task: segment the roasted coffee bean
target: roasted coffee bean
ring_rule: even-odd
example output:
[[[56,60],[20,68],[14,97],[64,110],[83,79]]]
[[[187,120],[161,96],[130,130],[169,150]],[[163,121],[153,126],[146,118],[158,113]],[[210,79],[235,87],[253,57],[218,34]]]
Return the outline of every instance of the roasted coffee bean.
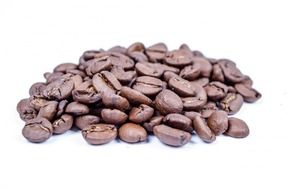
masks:
[[[182,146],[190,142],[191,138],[191,134],[182,130],[177,129],[170,127],[166,125],[158,125],[153,128],[153,131],[156,137],[163,143],[171,146],[178,147]]]
[[[194,96],[182,98],[183,106],[184,109],[187,110],[197,110],[201,108],[206,104],[207,100],[207,96],[206,92],[203,87],[202,87],[197,84],[193,83],[193,88],[195,88],[195,94]]]
[[[111,70],[111,72],[118,80],[120,82],[123,84],[127,84],[131,82],[136,76],[136,71],[125,71],[122,67],[118,66],[113,66]]]
[[[158,94],[163,88],[163,82],[160,80],[156,78],[148,76],[142,76],[137,78],[134,85],[133,84],[133,89],[134,89],[148,96],[150,96]]]
[[[69,70],[75,69],[79,66],[77,64],[71,63],[64,63],[60,64],[54,68],[54,72],[67,72]]]
[[[29,105],[38,111],[45,105],[49,102],[47,99],[42,98],[35,96],[30,96],[29,101]]]
[[[210,143],[214,141],[215,141],[216,137],[215,135],[207,125],[203,118],[202,118],[198,116],[196,116],[193,121],[193,127],[196,133],[200,138],[201,139],[205,142]]]
[[[86,141],[90,144],[95,145],[105,144],[110,142],[116,138],[117,134],[117,129],[114,125],[108,124],[93,124],[95,125],[90,125],[90,126],[82,130],[82,135]]]
[[[239,94],[232,93],[228,93],[224,99],[220,101],[220,108],[227,112],[230,115],[237,113],[240,109],[243,104],[243,97]]]
[[[226,112],[224,111],[214,111],[210,116],[207,121],[208,126],[213,132],[216,136],[220,135],[226,131],[228,127],[228,116]]]
[[[164,117],[163,121],[165,124],[174,128],[180,129],[187,132],[192,133],[193,130],[192,125],[192,121],[187,117],[183,115],[175,113],[171,114],[169,114]]]
[[[158,115],[160,116],[155,116],[153,117],[148,121],[144,123],[143,122],[143,127],[149,132],[153,132],[153,130],[154,126],[159,125],[160,125],[164,117],[165,116]]]
[[[135,67],[136,70],[139,75],[151,76],[152,77],[160,78],[164,71],[163,69],[155,67],[152,63],[142,62],[140,62],[136,64]]]
[[[213,100],[217,100],[221,99],[225,97],[228,91],[228,87],[224,84],[220,82],[214,81],[216,82],[212,82],[208,84],[205,88],[205,90],[209,99]]]
[[[73,123],[73,116],[72,116],[68,114],[63,114],[62,116],[54,121],[52,125],[53,127],[53,133],[56,134],[61,134],[67,131],[72,127]]]
[[[58,103],[57,101],[50,101],[48,102],[39,110],[38,117],[43,118],[45,118],[49,120],[49,121],[53,121],[52,120],[54,117],[57,111]]]
[[[172,77],[168,82],[168,84],[171,90],[175,91],[176,93],[182,97],[193,96],[196,94],[195,89],[196,91],[196,86],[193,85],[193,84],[186,80],[181,78],[182,77]]]
[[[89,109],[87,105],[76,102],[72,102],[68,104],[65,111],[67,113],[69,113],[77,116],[82,115],[89,113]]]
[[[210,101],[206,103],[199,111],[202,118],[209,118],[212,113],[218,110],[218,108],[215,102],[212,102]]]
[[[124,141],[129,143],[133,143],[142,142],[147,140],[147,133],[145,129],[141,126],[133,123],[127,123],[123,125],[119,128],[119,138]]]
[[[128,116],[127,114],[119,110],[115,109],[102,109],[101,114],[101,116],[104,121],[109,124],[113,124],[117,125],[122,124],[127,120]]]
[[[218,63],[222,70],[225,78],[226,79],[230,82],[235,83],[237,83],[242,82],[245,78],[245,77],[238,68],[237,68],[235,63],[230,60],[224,59],[220,59],[222,60],[218,60]]]
[[[101,100],[101,96],[96,90],[92,83],[92,81],[85,81],[77,87],[77,88],[72,91],[72,95],[74,100],[81,103],[90,104],[98,102]]]
[[[127,99],[116,94],[108,93],[103,93],[102,96],[102,101],[105,106],[109,108],[113,108],[118,109],[124,111],[130,108],[130,105]]]
[[[242,120],[237,118],[231,117],[228,120],[228,128],[225,132],[224,134],[235,138],[243,138],[248,136],[249,134],[249,129],[246,123]]]
[[[102,72],[97,74],[93,76],[92,83],[98,93],[106,92],[111,93],[115,93],[115,92],[120,90],[121,89],[121,85],[119,81],[116,78],[111,72],[104,71]]]
[[[29,141],[35,143],[40,143],[45,141],[51,137],[53,132],[53,128],[51,122],[44,118],[37,118],[31,120],[26,123],[22,131],[23,136]]]
[[[61,77],[60,78],[49,84],[47,86],[43,91],[43,95],[47,98],[49,99],[62,100],[70,96],[74,88],[74,84],[73,80],[70,79],[72,78]]]
[[[256,101],[261,98],[262,95],[256,90],[252,88],[247,85],[242,84],[238,83],[240,84],[235,84],[235,88],[239,94],[241,94],[245,102],[252,103]]]
[[[152,100],[140,92],[136,90],[132,89],[128,87],[122,87],[120,91],[120,94],[121,96],[126,98],[130,102],[134,104],[143,104],[150,105],[152,104]]]
[[[213,67],[211,79],[215,81],[225,82],[223,81],[225,81],[224,78],[223,72],[220,66],[218,65],[220,64],[216,64],[214,65],[213,66]]]
[[[127,47],[115,46],[107,50],[101,49],[84,51],[79,60],[79,64],[69,63],[62,63],[55,67],[52,72],[44,73],[45,81],[34,83],[29,90],[30,97],[22,100],[16,106],[21,119],[28,123],[23,130],[23,135],[32,142],[43,142],[53,134],[60,134],[70,129],[73,125],[82,130],[83,137],[91,144],[103,144],[109,142],[118,136],[116,127],[121,127],[119,137],[123,140],[129,142],[138,142],[147,140],[147,133],[154,133],[163,143],[173,146],[181,146],[189,142],[194,131],[204,142],[213,142],[217,135],[224,134],[239,138],[247,136],[249,132],[248,127],[244,121],[234,118],[228,119],[228,115],[232,115],[239,111],[244,102],[254,102],[261,98],[261,94],[252,87],[253,81],[249,76],[242,73],[233,61],[226,59],[217,59],[206,56],[200,50],[192,50],[188,45],[183,44],[177,49],[169,51],[165,43],[157,43],[146,48],[142,42],[136,42]]]
[[[159,43],[155,44],[147,48],[145,53],[146,53],[148,57],[151,62],[158,62],[162,61],[165,57],[165,55],[168,49],[166,45],[163,43]]]
[[[36,82],[38,83],[34,83],[30,88],[29,91],[29,95],[35,97],[39,98],[43,98],[44,97],[43,92],[46,87],[46,84],[41,82]]]
[[[143,104],[142,104],[140,105],[138,106],[140,107],[136,107],[132,108],[132,109],[129,114],[129,120],[135,123],[140,123],[144,122],[148,120],[153,116],[154,110],[153,108],[147,105]]]
[[[193,55],[191,51],[180,49],[182,50],[174,50],[166,53],[166,55],[164,61],[168,64],[172,66],[178,67],[182,67],[188,65],[190,65],[193,59]]]
[[[200,56],[196,56],[194,57],[193,58],[193,65],[197,64],[200,65],[200,75],[203,77],[210,77],[212,70],[212,66],[210,62],[209,63],[208,59],[205,58]],[[194,55],[194,50],[193,53]]]
[[[94,125],[100,123],[100,117],[93,115],[83,115],[81,116],[77,116],[75,119],[75,125],[79,128],[83,130],[83,129],[87,128],[92,125]]]
[[[37,110],[30,106],[30,102],[28,98],[26,99],[22,99],[17,105],[17,110],[19,114],[21,119],[26,122],[32,119],[36,118],[38,113]]]
[[[183,105],[182,101],[179,96],[172,91],[167,89],[165,90],[164,90],[157,95],[155,99],[155,106],[156,108],[161,114],[166,115],[170,113],[181,113],[183,109]]]

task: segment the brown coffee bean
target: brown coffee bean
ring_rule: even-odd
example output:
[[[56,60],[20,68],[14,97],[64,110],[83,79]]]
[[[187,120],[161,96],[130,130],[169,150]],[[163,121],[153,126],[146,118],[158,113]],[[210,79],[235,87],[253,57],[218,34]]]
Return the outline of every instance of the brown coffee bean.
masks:
[[[208,84],[205,88],[205,90],[209,99],[214,100],[218,100],[224,98],[226,96],[228,89],[228,87],[224,84],[220,82],[214,81],[216,82],[212,82]]]
[[[220,66],[218,65],[220,64],[216,64],[214,65],[213,66],[213,67],[211,79],[214,81],[218,81],[223,82],[225,81],[224,78],[223,72]]]
[[[224,59],[220,59],[222,60],[218,60],[218,63],[222,70],[224,75],[225,79],[229,81],[229,82],[236,83],[242,82],[245,78],[245,77],[238,68],[237,68],[235,63],[230,60]]]
[[[69,70],[75,69],[79,66],[77,64],[71,63],[64,63],[60,64],[54,68],[54,72],[67,72]]]
[[[201,108],[206,104],[207,100],[207,96],[206,92],[203,87],[200,86],[194,83],[192,84],[193,88],[195,88],[195,94],[194,96],[182,98],[183,106],[185,110],[197,110]]]
[[[215,102],[212,102],[210,101],[206,103],[199,111],[202,118],[209,118],[212,113],[218,110],[218,108]]]
[[[73,117],[71,115],[65,114],[63,115],[59,118],[54,121],[52,125],[53,127],[53,133],[56,134],[61,134],[67,131],[72,127],[73,123]]]
[[[112,73],[104,71],[105,72],[99,73],[98,73],[93,76],[92,83],[97,92],[100,93],[106,92],[109,93],[114,93],[118,90],[120,90],[121,86],[121,85],[114,75]]]
[[[204,77],[202,78],[201,78],[191,81],[193,84],[196,84],[203,87],[207,86],[209,83],[209,78]]]
[[[148,120],[153,116],[154,110],[153,108],[147,105],[143,104],[142,104],[140,105],[138,106],[140,107],[136,107],[132,108],[132,109],[129,114],[129,120],[135,123],[140,123],[144,122]]]
[[[56,115],[56,117],[59,117],[64,113],[65,109],[69,102],[67,100],[63,100],[59,102],[58,105]]]
[[[191,134],[182,130],[177,129],[170,127],[166,125],[158,125],[153,128],[153,131],[156,137],[163,143],[171,146],[178,147],[182,146],[190,142],[191,138]]]
[[[136,64],[135,67],[136,70],[139,75],[149,76],[153,77],[160,78],[164,71],[163,69],[155,67],[152,63],[144,62],[140,62]]]
[[[107,51],[110,52],[115,52],[123,54],[127,54],[127,48],[126,48],[122,46],[115,46],[111,48]]]
[[[102,109],[101,114],[102,118],[106,123],[111,124],[117,125],[122,124],[127,120],[128,116],[127,114],[119,110],[115,109]]]
[[[210,77],[212,70],[212,66],[208,59],[205,58],[200,56],[197,56],[193,57],[193,65],[197,65],[196,64],[200,65],[200,75],[203,77]],[[193,53],[194,54],[195,54],[194,50]]]
[[[57,101],[50,101],[48,102],[40,109],[37,117],[44,118],[48,119],[49,121],[53,121],[52,120],[54,117],[57,111],[58,103]]]
[[[137,78],[134,85],[133,84],[133,89],[134,89],[148,96],[156,95],[157,94],[163,89],[163,85],[162,81],[156,78],[148,76],[142,76]]]
[[[70,96],[74,87],[74,83],[72,79],[71,81],[71,78],[64,77],[60,77],[60,78],[49,84],[47,86],[43,91],[43,95],[47,98],[49,99],[62,100]]]
[[[167,89],[165,90],[164,90],[157,95],[155,99],[155,106],[160,113],[164,115],[166,115],[170,113],[181,113],[183,108],[183,104],[182,101],[179,96],[172,91]]]
[[[252,88],[247,85],[242,84],[238,83],[240,84],[235,84],[235,86],[234,86],[238,93],[241,94],[245,102],[252,103],[256,101],[261,98],[262,95],[256,90]]]
[[[202,118],[198,116],[197,115],[193,121],[193,127],[195,131],[200,138],[201,139],[205,142],[210,143],[214,141],[215,141],[216,137],[215,135],[207,125],[203,118]]]
[[[136,76],[136,71],[126,71],[120,66],[113,66],[111,70],[111,73],[123,84],[127,84],[131,82]]]
[[[38,113],[37,110],[30,106],[30,101],[27,97],[27,99],[24,99],[20,100],[18,104],[17,105],[17,110],[19,114],[21,119],[26,122],[32,119],[35,119],[36,118]]]
[[[95,74],[105,70],[110,70],[112,67],[112,65],[110,61],[108,60],[109,56],[104,56],[96,59],[94,59],[87,61],[86,65],[87,64],[88,65],[86,69],[86,72],[88,76],[93,76]]]
[[[30,88],[29,91],[29,95],[35,97],[39,98],[43,98],[44,97],[43,92],[46,87],[46,84],[41,82],[36,82],[38,83],[34,83]]]
[[[98,102],[101,100],[101,96],[96,90],[92,83],[92,81],[85,81],[75,89],[72,91],[72,95],[74,100],[81,103],[90,104]]]
[[[30,96],[29,100],[29,104],[30,106],[38,111],[49,102],[48,100],[40,97],[34,96]]]
[[[144,123],[143,122],[143,127],[149,132],[153,132],[153,130],[154,126],[159,125],[160,125],[164,117],[165,116],[158,115],[160,116],[155,116],[153,117],[148,121]]]
[[[81,116],[77,116],[75,119],[75,125],[79,128],[83,130],[83,129],[87,128],[92,125],[94,125],[100,123],[100,117],[93,115],[83,115]]]
[[[167,125],[172,127],[175,128],[192,133],[193,130],[192,125],[192,121],[187,117],[183,115],[175,113],[171,114],[169,114],[164,117],[163,122]]]
[[[196,86],[192,85],[194,84],[180,77],[172,77],[168,82],[168,84],[171,90],[175,91],[176,93],[182,97],[193,96],[196,94]]]
[[[228,127],[228,117],[226,112],[224,111],[216,111],[211,114],[212,115],[208,118],[207,122],[208,126],[213,132],[216,136],[220,135],[226,131]]]
[[[235,138],[243,138],[248,136],[249,134],[249,129],[246,123],[242,120],[237,118],[231,117],[228,120],[228,128],[225,132],[224,134]]]
[[[239,94],[232,93],[228,93],[224,99],[220,101],[220,108],[227,112],[230,115],[237,113],[240,109],[243,104],[243,97]]]
[[[147,140],[147,133],[145,129],[141,126],[133,123],[127,123],[123,125],[119,128],[119,138],[124,141],[129,143],[133,143],[142,142]]]
[[[143,104],[150,105],[152,104],[152,100],[140,92],[136,90],[132,89],[128,87],[122,87],[120,93],[121,96],[127,98],[129,102],[133,103],[134,104]]]
[[[109,108],[113,108],[118,109],[124,111],[130,108],[130,105],[127,99],[116,94],[107,93],[103,93],[102,96],[102,101],[105,106]]]
[[[178,78],[179,78],[179,74],[178,76],[176,73],[169,71],[165,71],[167,72],[164,72],[163,76],[163,80],[167,82],[169,82],[170,79],[175,77]]]
[[[69,113],[77,116],[82,115],[89,113],[89,109],[87,105],[76,102],[72,102],[68,104],[65,111],[67,113]]]
[[[193,55],[191,51],[180,49],[182,50],[174,50],[166,53],[166,55],[164,61],[168,64],[172,66],[178,67],[182,67],[191,64],[191,63],[193,59]]]
[[[155,44],[151,46],[146,49],[146,53],[148,57],[151,62],[157,62],[162,61],[165,57],[165,55],[168,49],[166,45],[163,43],[159,43]]]
[[[190,119],[191,121],[195,119],[196,116],[201,116],[201,114],[195,111],[188,111],[184,112],[184,115]]]
[[[29,141],[35,143],[40,143],[45,141],[51,137],[53,132],[53,128],[52,125],[47,119],[43,118],[37,118],[35,119],[29,120],[25,125],[22,131],[23,136]]]
[[[86,141],[90,144],[95,145],[99,145],[108,143],[115,139],[117,135],[117,129],[114,125],[108,124],[93,124],[95,125],[90,125],[90,126],[82,130],[82,135]]]
[[[199,77],[200,73],[201,66],[199,64],[195,63],[195,65],[193,62],[193,64],[186,66],[182,69],[179,75],[181,77],[184,79],[189,80],[193,80]]]
[[[145,47],[143,43],[139,42],[136,42],[132,44],[127,48],[128,53],[133,52],[144,52],[145,51]]]

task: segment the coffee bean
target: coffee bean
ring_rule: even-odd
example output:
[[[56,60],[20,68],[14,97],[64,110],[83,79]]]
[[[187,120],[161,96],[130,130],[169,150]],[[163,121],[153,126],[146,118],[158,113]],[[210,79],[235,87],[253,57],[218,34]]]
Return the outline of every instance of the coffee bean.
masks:
[[[225,78],[226,79],[230,82],[237,83],[242,82],[245,78],[245,77],[238,68],[237,68],[235,63],[231,61],[226,59],[221,59],[223,60],[218,60],[218,63],[222,70]]]
[[[158,125],[153,128],[153,131],[156,137],[163,143],[171,146],[178,147],[182,146],[190,142],[191,138],[191,134],[182,130],[172,128],[166,125]]]
[[[120,94],[121,96],[126,98],[130,102],[134,104],[143,104],[150,105],[152,104],[152,100],[140,92],[136,90],[132,89],[128,87],[122,87],[120,91]]]
[[[38,83],[34,83],[30,88],[29,91],[29,95],[35,97],[39,98],[43,98],[44,97],[43,92],[46,87],[46,84],[41,82],[36,82]]]
[[[219,65],[220,64],[216,64],[214,65],[213,66],[213,67],[211,79],[215,81],[223,82],[225,81],[222,69],[221,68]]]
[[[93,76],[95,74],[105,70],[110,70],[112,67],[112,65],[110,61],[108,61],[109,56],[104,56],[96,59],[94,59],[87,61],[88,68],[87,66],[86,71],[86,72],[88,76]]]
[[[179,74],[178,76],[176,73],[169,71],[165,71],[167,72],[164,72],[163,76],[163,80],[167,82],[169,82],[170,79],[174,77],[179,78]]]
[[[192,121],[187,117],[183,115],[175,113],[171,114],[169,114],[164,117],[163,121],[165,124],[174,128],[180,129],[187,132],[192,133],[193,130],[192,125]]]
[[[65,111],[67,112],[65,113],[69,113],[77,116],[82,115],[89,113],[89,109],[87,105],[76,102],[72,102],[68,104]]]
[[[212,82],[208,84],[205,88],[208,98],[214,100],[218,100],[224,98],[226,96],[228,89],[228,87],[224,84],[220,82],[214,81],[216,82]]]
[[[194,96],[182,98],[183,106],[185,110],[197,110],[201,108],[206,104],[207,100],[207,96],[206,92],[203,87],[200,86],[194,83],[193,82],[193,87],[195,90],[195,94]]]
[[[92,84],[92,81],[88,81],[81,83],[77,88],[72,91],[72,95],[74,100],[81,103],[90,104],[98,102],[101,100],[101,95],[98,93],[97,92],[95,88]]]
[[[196,86],[193,85],[193,84],[186,80],[181,78],[182,77],[172,77],[168,82],[169,87],[179,95],[182,97],[193,96],[196,94],[195,89],[196,91]]]
[[[140,105],[138,106],[140,107],[136,107],[132,108],[132,109],[129,114],[129,120],[135,123],[141,123],[146,121],[152,117],[154,112],[154,109],[151,107],[147,105],[143,104],[142,104]]]
[[[163,85],[162,81],[156,78],[148,76],[142,76],[137,78],[134,85],[133,84],[133,89],[134,89],[148,96],[156,95],[157,94],[163,89]]]
[[[37,110],[30,106],[30,102],[29,99],[22,99],[17,105],[17,110],[19,114],[21,119],[26,122],[35,118],[36,118],[38,113]]]
[[[78,65],[73,63],[63,63],[61,64],[60,64],[54,68],[54,72],[67,72],[69,70],[76,69]]]
[[[215,135],[207,125],[203,118],[202,118],[198,116],[197,115],[193,121],[193,126],[196,133],[200,138],[201,139],[205,142],[210,143],[214,141],[215,141],[216,137]]]
[[[155,106],[156,108],[161,114],[166,115],[170,113],[181,113],[183,108],[183,104],[182,101],[179,96],[172,91],[167,89],[165,90],[164,90],[157,95],[155,99]]]
[[[238,83],[240,84],[235,84],[235,88],[239,94],[241,94],[245,102],[252,103],[256,101],[261,98],[262,95],[256,90],[247,85],[242,84]]]
[[[38,117],[43,118],[45,118],[49,120],[49,121],[53,121],[52,120],[55,115],[57,111],[58,102],[56,101],[50,101],[48,102],[39,110]]]
[[[191,121],[195,119],[196,116],[201,116],[201,114],[195,111],[188,111],[184,112],[184,115],[190,119]]]
[[[131,82],[136,76],[136,71],[126,71],[120,66],[113,66],[111,70],[111,72],[118,80],[120,82],[123,84],[127,84]]]
[[[73,116],[67,114],[63,114],[62,116],[54,121],[52,125],[53,127],[53,133],[56,134],[61,134],[67,131],[72,127],[73,123]]]
[[[102,96],[102,101],[105,106],[109,108],[113,108],[118,109],[123,111],[129,109],[130,107],[130,105],[127,99],[116,94],[108,93],[103,93]]]
[[[143,127],[149,132],[151,132],[149,133],[153,132],[153,128],[157,125],[160,125],[164,117],[165,116],[158,115],[160,116],[155,116],[151,118],[150,119],[150,120],[144,123],[143,122]]]
[[[99,145],[108,143],[115,139],[117,135],[117,129],[114,125],[108,124],[93,124],[95,125],[90,125],[90,126],[82,130],[82,135],[86,141],[90,144],[95,145]]]
[[[120,90],[121,86],[121,85],[114,75],[112,73],[108,72],[104,71],[106,72],[98,73],[93,76],[92,83],[97,92],[100,93],[106,92],[110,93],[114,93],[118,90]]]
[[[83,129],[87,128],[92,125],[94,125],[100,123],[100,117],[93,115],[83,115],[81,116],[77,116],[75,119],[75,125],[79,128],[83,130]]]
[[[193,65],[197,64],[200,65],[200,75],[203,77],[210,77],[212,70],[212,66],[208,59],[205,58],[200,56],[196,56],[194,57],[193,58]],[[194,50],[193,53],[194,54],[195,54]]]
[[[144,128],[139,125],[132,123],[127,123],[123,125],[119,128],[119,138],[124,141],[129,143],[133,143],[142,142],[147,140],[147,133]]]
[[[35,96],[30,96],[29,100],[29,104],[30,106],[38,111],[49,102],[47,99]]]
[[[26,123],[22,131],[23,136],[29,141],[35,143],[40,143],[45,141],[50,138],[53,132],[53,128],[52,125],[47,119],[43,118],[38,118],[30,120]]]
[[[129,53],[130,52],[144,52],[145,51],[145,47],[143,43],[139,42],[136,42],[132,44],[127,48],[127,52]]]
[[[153,64],[145,62],[140,62],[135,65],[135,66],[137,73],[139,73],[141,75],[149,76],[153,77],[160,78],[163,73],[163,69],[157,68],[156,68]]]
[[[178,67],[182,67],[191,64],[193,57],[193,55],[191,51],[180,49],[182,50],[174,50],[166,53],[166,55],[164,61],[168,64],[172,66]]]
[[[201,66],[198,64],[194,64],[186,66],[185,66],[181,71],[179,75],[181,77],[184,79],[189,80],[193,80],[199,77],[200,73]]]
[[[127,114],[119,110],[115,109],[103,109],[101,112],[102,119],[107,123],[109,124],[113,124],[117,125],[122,124],[127,120],[128,116]]]
[[[249,129],[246,123],[242,120],[237,118],[231,117],[228,120],[228,128],[225,132],[224,134],[235,138],[243,138],[248,136],[249,134]]]
[[[228,127],[228,117],[226,112],[224,111],[214,111],[210,116],[207,121],[208,126],[213,132],[216,136],[220,135],[226,131]]]
[[[165,55],[167,51],[168,50],[166,45],[163,43],[158,43],[156,44],[155,44],[151,46],[146,49],[146,53],[148,57],[151,62],[158,62],[162,61],[165,57]]]
[[[56,115],[56,117],[60,117],[64,112],[66,107],[69,102],[67,100],[63,100],[59,102],[58,105]]]
[[[62,100],[70,96],[74,87],[74,83],[70,78],[60,77],[60,78],[49,84],[47,86],[43,91],[43,95],[47,98],[49,99]]]
[[[230,115],[237,113],[240,109],[243,104],[243,97],[239,94],[232,93],[228,93],[226,97],[220,102],[220,108],[227,112]]]
[[[210,101],[206,103],[199,111],[202,118],[209,118],[211,114],[218,110],[218,108],[215,102],[212,102]]]

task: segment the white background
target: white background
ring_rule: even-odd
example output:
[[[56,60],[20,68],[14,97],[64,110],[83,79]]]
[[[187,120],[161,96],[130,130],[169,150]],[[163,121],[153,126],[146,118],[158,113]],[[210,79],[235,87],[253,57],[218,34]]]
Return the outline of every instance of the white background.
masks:
[[[286,124],[287,92],[286,78],[287,26],[287,7],[283,1],[230,1],[226,0],[174,1],[113,1],[109,0],[95,1],[78,1],[0,0],[0,66],[1,97],[0,112],[1,121],[0,144],[0,189],[111,189],[256,189],[286,189],[287,158],[286,153],[287,128]],[[102,146],[89,146],[82,138],[80,133],[70,132],[61,136],[53,137],[43,144],[28,143],[21,135],[21,130],[24,124],[19,118],[15,107],[20,99],[28,96],[28,88],[35,82],[44,80],[42,74],[47,71],[52,71],[53,67],[62,62],[76,62],[83,51],[89,49],[109,48],[114,45],[126,46],[136,41],[142,41],[148,46],[161,41],[165,42],[172,50],[185,41],[191,48],[200,50],[210,57],[220,58],[225,57],[234,60],[245,74],[252,76],[255,88],[262,92],[263,98],[254,104],[245,104],[237,115],[248,123],[251,133],[247,139],[234,139],[220,136],[214,144],[205,144],[195,136],[191,143],[181,148],[171,148],[159,143],[157,139],[151,137],[149,143],[132,145],[121,142],[115,142]]]

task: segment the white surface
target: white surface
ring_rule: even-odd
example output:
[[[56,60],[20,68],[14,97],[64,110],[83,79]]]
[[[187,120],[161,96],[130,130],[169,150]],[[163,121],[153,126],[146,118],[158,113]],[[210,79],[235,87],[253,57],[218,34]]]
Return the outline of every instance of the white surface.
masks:
[[[286,146],[287,132],[286,119],[287,97],[286,72],[286,52],[287,36],[286,23],[287,13],[284,1],[206,1],[155,1],[74,1],[0,0],[0,38],[1,92],[0,175],[0,189],[101,189],[256,189],[286,189]],[[244,104],[243,108],[237,116],[245,120],[250,125],[251,135],[245,139],[234,139],[220,136],[214,144],[205,144],[195,137],[190,144],[178,149],[163,146],[156,138],[145,144],[131,145],[121,142],[116,142],[101,146],[89,146],[82,138],[80,133],[70,133],[54,137],[42,144],[28,143],[21,135],[21,129],[24,123],[20,120],[16,112],[16,105],[19,100],[27,96],[30,85],[37,81],[43,81],[42,73],[53,69],[58,63],[70,61],[76,62],[83,51],[89,49],[108,48],[117,44],[126,46],[136,41],[141,41],[148,45],[162,41],[166,43],[170,49],[176,48],[183,42],[211,57],[219,58],[224,57],[234,60],[242,71],[253,78],[255,88],[262,92],[263,98],[255,104]]]

